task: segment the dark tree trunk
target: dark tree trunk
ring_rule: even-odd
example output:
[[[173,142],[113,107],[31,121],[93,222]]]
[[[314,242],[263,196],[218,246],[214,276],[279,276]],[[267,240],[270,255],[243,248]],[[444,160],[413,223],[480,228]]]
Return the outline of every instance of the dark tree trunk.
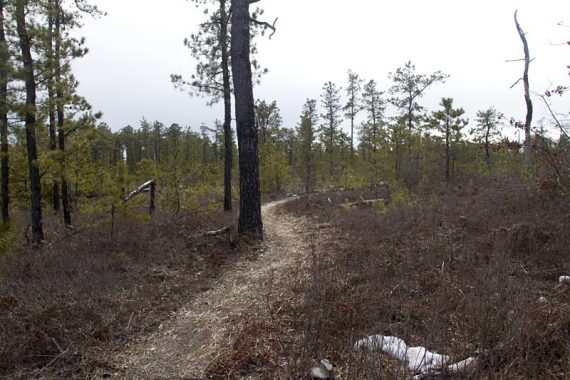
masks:
[[[154,215],[155,211],[155,207],[156,189],[156,182],[153,181],[150,185],[150,196],[149,213],[151,216]]]
[[[50,151],[55,152],[57,148],[56,119],[56,114],[54,82],[53,78],[54,58],[53,43],[54,45],[54,0],[48,0],[48,58],[48,75],[47,85],[48,95],[48,118],[49,140],[49,145]],[[58,213],[60,206],[59,185],[58,180],[54,178],[53,183],[52,196],[53,210]]]
[[[484,145],[485,153],[485,158],[486,164],[489,168],[491,162],[490,159],[490,137],[489,139],[490,133],[490,129],[488,126],[485,136],[485,141]]]
[[[224,166],[224,211],[232,211],[232,171],[233,161],[232,152],[233,146],[232,141],[231,118],[231,88],[229,62],[228,39],[228,16],[226,10],[226,0],[220,0],[221,31],[220,42],[222,54],[222,68],[224,95],[223,94],[224,102],[224,145],[225,149]]]
[[[62,13],[60,0],[55,0],[55,35],[56,39],[55,44],[55,54],[54,66],[56,93],[56,108],[57,118],[58,146],[61,156],[61,200],[63,208],[64,224],[67,227],[71,227],[71,209],[69,193],[67,181],[65,177],[65,131],[64,127],[65,123],[65,111],[64,106],[65,104],[61,62],[61,23]]]
[[[36,87],[30,39],[26,25],[25,10],[26,0],[18,0],[16,3],[16,14],[17,30],[22,57],[24,78],[26,91],[25,129],[28,159],[31,195],[31,221],[33,238],[34,244],[41,244],[44,239],[42,223],[42,209],[41,186],[39,169],[37,165],[37,149],[35,136],[36,118]]]
[[[524,54],[524,60],[525,64],[524,68],[523,77],[524,90],[525,94],[524,97],[527,110],[524,127],[525,136],[524,147],[524,154],[526,163],[530,164],[532,160],[531,126],[533,114],[533,105],[530,96],[529,75],[528,77],[530,62],[530,57],[528,45],[525,34],[518,22],[517,15],[517,11],[515,11],[514,18],[517,31],[523,44]]]
[[[445,150],[446,158],[445,179],[448,184],[449,183],[450,177],[450,154],[451,156],[450,147],[450,124],[449,117],[446,121],[445,130],[445,143],[446,145]]]
[[[262,225],[260,193],[258,145],[258,137],[255,125],[255,115],[250,56],[250,41],[249,0],[232,0],[232,6],[231,59],[235,97],[235,106],[237,127],[239,158],[240,186],[240,211],[238,223],[238,234],[251,234],[262,238]]]
[[[354,107],[353,105],[351,112],[351,117],[350,121],[351,123],[350,130],[351,128],[350,143],[350,154],[351,158],[354,158],[354,124],[355,114]]]
[[[0,0],[0,143],[1,165],[1,181],[2,223],[9,223],[9,169],[8,146],[8,114],[7,95],[8,77],[9,55],[7,43],[4,28],[4,0]]]

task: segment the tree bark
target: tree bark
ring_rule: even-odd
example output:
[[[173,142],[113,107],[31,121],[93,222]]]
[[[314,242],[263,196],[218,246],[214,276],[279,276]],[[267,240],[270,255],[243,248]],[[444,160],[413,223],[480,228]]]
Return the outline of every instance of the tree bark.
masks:
[[[61,55],[61,25],[62,19],[61,0],[55,0],[55,37],[56,37],[54,54],[55,58],[55,65],[54,70],[55,75],[56,97],[57,128],[58,136],[58,147],[61,157],[61,201],[63,209],[64,223],[65,227],[71,227],[71,209],[68,186],[65,174],[65,128],[65,114],[64,84],[62,78]]]
[[[259,176],[258,135],[255,126],[255,115],[250,56],[250,27],[249,0],[232,0],[231,60],[235,98],[235,107],[237,127],[239,157],[240,187],[240,212],[238,222],[238,234],[247,234],[262,237],[262,225]]]
[[[53,73],[54,65],[54,51],[53,47],[54,43],[54,35],[55,11],[54,0],[48,0],[48,50],[47,54],[48,70],[47,86],[48,94],[48,117],[49,145],[50,151],[57,152],[56,111],[56,104],[54,84],[54,77]],[[53,180],[52,197],[53,209],[56,213],[59,212],[60,206],[59,185],[58,181],[55,177]]]
[[[36,120],[36,86],[30,39],[26,24],[26,0],[17,0],[16,5],[16,15],[17,31],[18,35],[23,64],[23,70],[26,92],[25,129],[31,194],[31,221],[33,238],[34,244],[41,244],[44,239],[42,220],[42,207],[40,175],[37,163],[37,150],[35,134]]]
[[[527,165],[531,164],[532,158],[531,126],[533,114],[533,105],[530,96],[529,75],[530,57],[528,43],[525,34],[520,25],[517,18],[517,11],[515,11],[514,18],[517,31],[523,44],[525,66],[524,67],[523,78],[524,90],[525,94],[524,97],[527,110],[524,127],[525,138],[524,145],[524,154]]]
[[[233,151],[231,121],[231,88],[229,62],[228,39],[228,25],[229,21],[226,9],[226,0],[220,0],[220,13],[221,31],[220,42],[222,66],[224,110],[224,145],[225,149],[224,166],[224,211],[232,211],[232,181]]]
[[[8,47],[5,35],[4,24],[4,0],[0,0],[0,87],[0,144],[1,166],[1,181],[2,223],[8,223],[9,221],[9,168],[8,145],[8,109],[7,100],[8,76],[9,56]]]
[[[445,147],[446,160],[445,177],[446,183],[449,183],[450,177],[450,127],[451,129],[449,117],[446,117],[445,134],[445,142],[446,146]]]

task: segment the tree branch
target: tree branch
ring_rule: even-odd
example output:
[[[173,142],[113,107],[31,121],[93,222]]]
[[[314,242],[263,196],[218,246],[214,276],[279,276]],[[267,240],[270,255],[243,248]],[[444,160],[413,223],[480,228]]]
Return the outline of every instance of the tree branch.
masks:
[[[250,22],[254,23],[254,24],[258,25],[267,29],[271,29],[273,31],[269,36],[269,40],[275,34],[276,30],[275,25],[278,19],[278,18],[275,19],[272,25],[267,22],[261,21],[250,18]],[[254,2],[256,1],[260,1],[258,0],[254,0]]]
[[[561,132],[565,137],[570,139],[570,137],[566,131],[565,130],[561,123],[554,113],[552,109],[545,96],[544,95],[533,92],[533,94],[541,98],[546,106],[557,127],[559,128]]]

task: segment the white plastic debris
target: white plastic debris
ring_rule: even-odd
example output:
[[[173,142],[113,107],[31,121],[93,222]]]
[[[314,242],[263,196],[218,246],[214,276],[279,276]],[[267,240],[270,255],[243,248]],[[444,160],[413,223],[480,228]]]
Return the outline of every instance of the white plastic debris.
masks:
[[[454,364],[448,366],[447,369],[450,374],[463,374],[472,371],[477,365],[477,358],[473,357],[470,357]]]
[[[408,368],[413,372],[427,373],[434,369],[439,369],[443,367],[449,360],[449,356],[436,353],[428,351],[427,349],[421,346],[408,348],[406,355],[407,357]]]
[[[559,277],[559,283],[570,283],[570,276],[564,275]]]
[[[322,368],[323,368],[329,372],[329,373],[333,371],[333,366],[331,362],[327,359],[323,359],[320,361]]]
[[[354,348],[355,351],[361,351],[365,349],[370,351],[379,350],[383,351],[391,357],[402,361],[406,360],[407,345],[402,339],[392,336],[385,336],[378,334],[360,340],[355,343]]]
[[[410,370],[417,373],[427,373],[434,369],[439,369],[446,365],[449,360],[449,356],[431,352],[424,347],[407,347],[405,341],[397,337],[391,336],[385,336],[378,334],[357,341],[354,346],[354,351],[361,351],[365,349],[372,351],[375,350],[380,350],[395,359],[405,362]]]
[[[544,305],[547,304],[547,300],[546,297],[542,296],[540,296],[537,301],[540,305]]]
[[[325,380],[329,378],[329,372],[324,369],[320,367],[315,367],[310,370],[310,375],[311,379],[321,379]]]
[[[320,367],[313,367],[309,372],[310,378],[317,380],[321,379],[322,380],[331,380],[335,378],[332,363],[327,359],[322,359],[320,362]]]

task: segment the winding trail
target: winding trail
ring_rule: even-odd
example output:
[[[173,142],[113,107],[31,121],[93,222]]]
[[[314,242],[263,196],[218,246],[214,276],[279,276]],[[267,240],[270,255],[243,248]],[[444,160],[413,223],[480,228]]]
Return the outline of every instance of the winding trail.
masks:
[[[209,290],[199,294],[188,304],[184,305],[168,320],[162,323],[155,332],[142,338],[117,358],[117,366],[120,370],[119,378],[140,379],[203,379],[208,365],[226,348],[231,346],[241,316],[266,312],[268,303],[277,297],[282,297],[289,287],[283,285],[290,281],[288,272],[305,264],[309,250],[308,245],[301,232],[307,227],[307,221],[287,215],[276,215],[275,208],[285,200],[267,204],[262,207],[265,237],[263,242],[264,250],[253,260],[246,255],[219,277],[211,286]]]

